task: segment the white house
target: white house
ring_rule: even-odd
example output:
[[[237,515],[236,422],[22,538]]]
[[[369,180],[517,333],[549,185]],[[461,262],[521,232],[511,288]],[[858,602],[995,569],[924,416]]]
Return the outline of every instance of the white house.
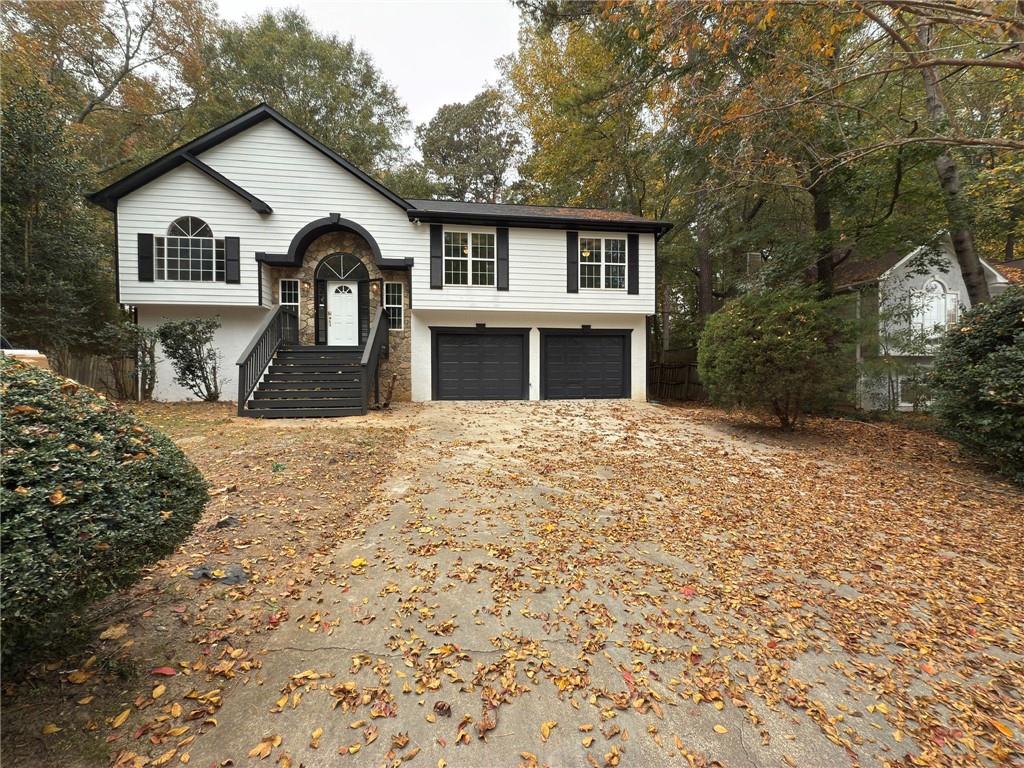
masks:
[[[870,261],[843,263],[836,268],[834,279],[837,294],[848,293],[854,297],[856,317],[873,326],[874,332],[857,341],[856,355],[862,369],[858,387],[859,406],[871,410],[888,408],[890,403],[898,410],[910,410],[922,404],[921,372],[930,366],[936,344],[943,333],[958,322],[961,313],[972,306],[951,241],[947,238],[936,248],[921,247],[907,254],[895,253]],[[991,295],[996,296],[1006,290],[1011,281],[984,260],[983,265]]]
[[[238,392],[239,413],[266,417],[364,413],[378,388],[398,400],[463,399],[646,398],[646,318],[655,311],[655,244],[671,224],[606,210],[403,199],[263,104],[89,196],[116,215],[118,301],[135,308],[138,323],[150,327],[181,318],[217,317],[222,324],[216,336],[226,393]],[[158,367],[157,399],[184,400],[189,394],[175,383],[167,360]]]

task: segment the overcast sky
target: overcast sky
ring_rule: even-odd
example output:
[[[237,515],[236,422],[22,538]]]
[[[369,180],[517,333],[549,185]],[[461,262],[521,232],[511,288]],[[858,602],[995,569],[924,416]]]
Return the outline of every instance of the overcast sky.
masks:
[[[368,52],[407,106],[414,125],[428,121],[442,104],[467,101],[479,92],[484,84],[498,82],[495,59],[516,50],[519,13],[509,0],[378,0],[361,2],[314,0],[218,0],[221,17],[235,21],[258,14],[266,9],[298,8],[309,18],[316,29],[355,40],[357,46]]]

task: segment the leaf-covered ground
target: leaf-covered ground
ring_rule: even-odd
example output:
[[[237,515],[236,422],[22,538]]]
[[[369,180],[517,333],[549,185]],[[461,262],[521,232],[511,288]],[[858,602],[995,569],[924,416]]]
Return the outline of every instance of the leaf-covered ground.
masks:
[[[708,409],[676,409],[626,402],[431,404],[358,419],[280,424],[233,419],[227,406],[151,406],[143,416],[168,429],[220,491],[193,538],[134,589],[112,600],[93,653],[4,688],[4,763],[14,765],[193,765],[654,766],[1024,765],[1024,494],[957,459],[955,447],[931,434],[888,424],[814,421],[790,437]],[[246,584],[220,583],[241,569]],[[188,578],[202,564],[212,578]]]

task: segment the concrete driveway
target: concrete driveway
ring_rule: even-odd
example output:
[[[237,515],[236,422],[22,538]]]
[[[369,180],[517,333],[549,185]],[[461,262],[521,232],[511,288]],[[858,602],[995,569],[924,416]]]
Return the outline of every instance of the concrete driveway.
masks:
[[[264,739],[267,764],[286,756],[289,765],[562,766],[722,766],[969,765],[1021,761],[1022,579],[1019,493],[955,461],[951,446],[935,457],[936,437],[886,426],[818,421],[791,439],[725,419],[720,413],[624,402],[433,404],[398,411],[414,425],[392,471],[363,512],[366,532],[329,552],[325,578],[266,644],[257,674],[224,694],[217,727],[191,745],[192,765],[264,763],[248,754]],[[317,630],[321,615],[342,618],[329,635]]]

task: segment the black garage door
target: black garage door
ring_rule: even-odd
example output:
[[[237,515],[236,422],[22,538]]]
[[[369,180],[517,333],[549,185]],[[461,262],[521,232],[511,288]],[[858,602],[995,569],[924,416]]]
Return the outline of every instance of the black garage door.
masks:
[[[541,330],[541,397],[545,399],[586,398],[627,398],[630,394],[630,331],[571,331]]]
[[[477,329],[432,329],[433,341],[433,398],[440,400],[525,399],[528,395],[528,329]]]

